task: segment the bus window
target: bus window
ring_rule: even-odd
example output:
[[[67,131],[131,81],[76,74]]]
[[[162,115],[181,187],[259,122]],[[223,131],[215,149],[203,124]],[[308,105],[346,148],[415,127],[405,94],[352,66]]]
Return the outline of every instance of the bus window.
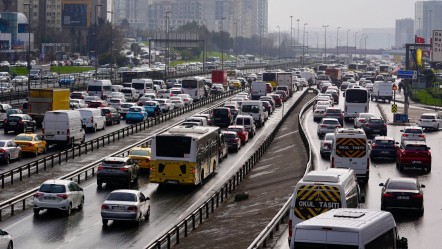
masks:
[[[158,136],[156,141],[157,145],[157,152],[156,152],[158,157],[168,157],[185,158],[189,156],[191,147],[191,137],[171,136]]]
[[[368,99],[368,96],[366,91],[350,90],[347,92],[346,93],[346,102],[353,103],[366,103]]]

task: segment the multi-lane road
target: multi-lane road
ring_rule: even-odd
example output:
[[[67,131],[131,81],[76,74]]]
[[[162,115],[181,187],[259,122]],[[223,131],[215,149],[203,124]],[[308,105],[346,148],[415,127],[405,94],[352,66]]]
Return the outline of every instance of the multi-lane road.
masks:
[[[171,226],[188,215],[224,184],[256,149],[262,140],[271,133],[282,115],[282,108],[278,108],[269,119],[264,127],[258,130],[256,136],[243,147],[240,152],[231,154],[219,167],[216,174],[200,188],[168,187],[158,189],[158,184],[149,184],[146,176],[140,178],[138,188],[151,198],[151,213],[150,220],[139,227],[119,223],[110,225],[107,229],[102,229],[100,210],[101,204],[106,196],[113,189],[105,188],[99,191],[96,186],[95,177],[81,184],[84,189],[86,198],[84,210],[74,212],[70,217],[48,213],[43,213],[37,217],[33,215],[32,210],[27,210],[0,223],[0,226],[14,236],[14,244],[19,248],[141,248],[152,242],[171,228]],[[63,171],[87,164],[123,147],[123,141],[109,147],[102,148],[96,152],[80,157],[78,161],[70,162],[56,170]],[[147,131],[139,133],[124,140],[124,144],[129,144],[153,134],[157,131],[198,111],[194,111]],[[302,93],[298,92],[286,105],[286,111]],[[31,179],[29,187],[39,184]]]

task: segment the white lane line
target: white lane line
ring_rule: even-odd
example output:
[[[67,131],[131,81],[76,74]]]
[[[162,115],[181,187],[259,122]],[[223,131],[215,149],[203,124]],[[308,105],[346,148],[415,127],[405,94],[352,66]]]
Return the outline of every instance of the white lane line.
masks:
[[[280,138],[288,136],[299,132],[299,130],[294,130],[296,131],[293,131],[289,133],[287,133],[283,135],[278,136],[275,138]]]

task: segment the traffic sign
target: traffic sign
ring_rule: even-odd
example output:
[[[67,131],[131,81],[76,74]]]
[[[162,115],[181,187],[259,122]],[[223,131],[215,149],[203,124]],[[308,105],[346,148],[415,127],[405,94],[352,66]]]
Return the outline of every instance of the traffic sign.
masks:
[[[406,79],[417,79],[417,71],[411,70],[398,70],[397,74],[397,78]]]
[[[397,113],[397,104],[392,104],[391,107],[391,112],[393,113]]]
[[[396,91],[397,89],[397,85],[394,85],[393,83],[392,90]]]

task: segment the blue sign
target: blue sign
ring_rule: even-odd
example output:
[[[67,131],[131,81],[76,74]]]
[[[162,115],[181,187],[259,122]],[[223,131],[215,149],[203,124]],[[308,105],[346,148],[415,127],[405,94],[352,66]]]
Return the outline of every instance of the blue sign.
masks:
[[[415,78],[414,75],[399,75],[398,73],[397,78],[402,79],[414,79]]]
[[[417,74],[417,72],[413,70],[398,70],[397,74],[400,75],[412,75]]]

